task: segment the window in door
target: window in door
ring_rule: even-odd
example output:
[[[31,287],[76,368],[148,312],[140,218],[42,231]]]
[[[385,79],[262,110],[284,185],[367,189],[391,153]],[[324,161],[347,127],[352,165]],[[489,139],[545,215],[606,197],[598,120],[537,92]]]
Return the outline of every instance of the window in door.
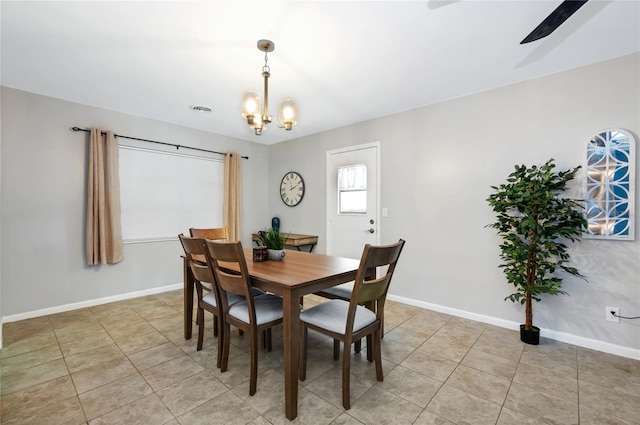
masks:
[[[339,198],[338,202],[340,214],[367,214],[367,170],[366,165],[361,164],[338,167],[338,194]]]

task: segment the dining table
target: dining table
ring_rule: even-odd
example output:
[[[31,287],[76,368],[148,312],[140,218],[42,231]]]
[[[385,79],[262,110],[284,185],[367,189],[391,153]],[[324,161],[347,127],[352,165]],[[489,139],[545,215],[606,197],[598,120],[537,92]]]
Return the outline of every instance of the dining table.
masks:
[[[302,296],[354,280],[359,266],[359,260],[294,250],[287,250],[283,260],[253,261],[253,248],[244,248],[244,253],[252,285],[260,289],[277,295],[283,298],[283,342],[285,405],[285,415],[290,421],[297,417],[298,385],[298,368],[300,349],[300,301]],[[191,339],[194,301],[194,278],[185,257],[183,262],[184,282],[184,330],[186,339]]]

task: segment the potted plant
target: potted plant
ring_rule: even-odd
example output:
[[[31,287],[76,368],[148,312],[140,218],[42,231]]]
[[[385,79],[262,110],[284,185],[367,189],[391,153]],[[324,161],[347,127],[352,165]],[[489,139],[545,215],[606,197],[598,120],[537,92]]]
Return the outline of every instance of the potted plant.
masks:
[[[281,260],[285,255],[284,246],[288,235],[283,234],[277,229],[272,227],[266,230],[258,232],[258,237],[260,241],[263,245],[267,247],[268,259],[273,260]]]
[[[525,305],[525,324],[520,326],[522,341],[531,344],[539,344],[539,328],[533,325],[532,300],[540,301],[543,294],[559,295],[567,293],[560,289],[563,279],[559,272],[584,278],[576,268],[568,265],[569,257],[566,241],[578,241],[587,225],[581,200],[562,197],[568,182],[574,178],[580,166],[564,171],[556,171],[553,157],[542,165],[528,168],[524,165],[515,165],[515,171],[510,174],[506,183],[499,186],[491,186],[495,192],[486,199],[497,216],[497,221],[487,226],[497,229],[497,234],[503,238],[500,257],[504,262],[499,266],[503,269],[508,282],[514,285],[516,291],[505,298]]]

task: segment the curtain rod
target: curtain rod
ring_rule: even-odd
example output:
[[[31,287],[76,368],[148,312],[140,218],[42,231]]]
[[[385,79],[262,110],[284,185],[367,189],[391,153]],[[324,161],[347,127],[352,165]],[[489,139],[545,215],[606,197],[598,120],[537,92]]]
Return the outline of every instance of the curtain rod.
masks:
[[[180,145],[157,141],[127,136],[116,134],[114,133],[115,137],[124,138],[132,140],[136,140],[146,142],[176,147],[176,149],[182,148],[211,153],[223,155],[227,155],[225,153],[221,152],[192,147]],[[90,129],[85,129],[77,127],[72,127],[71,130],[77,132],[77,131],[90,132]],[[244,159],[249,159],[249,156],[240,156]],[[103,135],[107,133],[102,132]]]

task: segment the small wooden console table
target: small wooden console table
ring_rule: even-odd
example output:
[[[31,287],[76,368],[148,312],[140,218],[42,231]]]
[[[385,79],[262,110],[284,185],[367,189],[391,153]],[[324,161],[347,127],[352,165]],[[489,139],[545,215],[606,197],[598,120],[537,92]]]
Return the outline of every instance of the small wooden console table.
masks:
[[[312,235],[299,234],[289,233],[285,242],[285,245],[295,247],[298,251],[302,251],[301,247],[309,247],[307,252],[312,252],[318,240],[318,236]],[[260,244],[260,240],[257,233],[252,233],[252,241],[258,245]]]

